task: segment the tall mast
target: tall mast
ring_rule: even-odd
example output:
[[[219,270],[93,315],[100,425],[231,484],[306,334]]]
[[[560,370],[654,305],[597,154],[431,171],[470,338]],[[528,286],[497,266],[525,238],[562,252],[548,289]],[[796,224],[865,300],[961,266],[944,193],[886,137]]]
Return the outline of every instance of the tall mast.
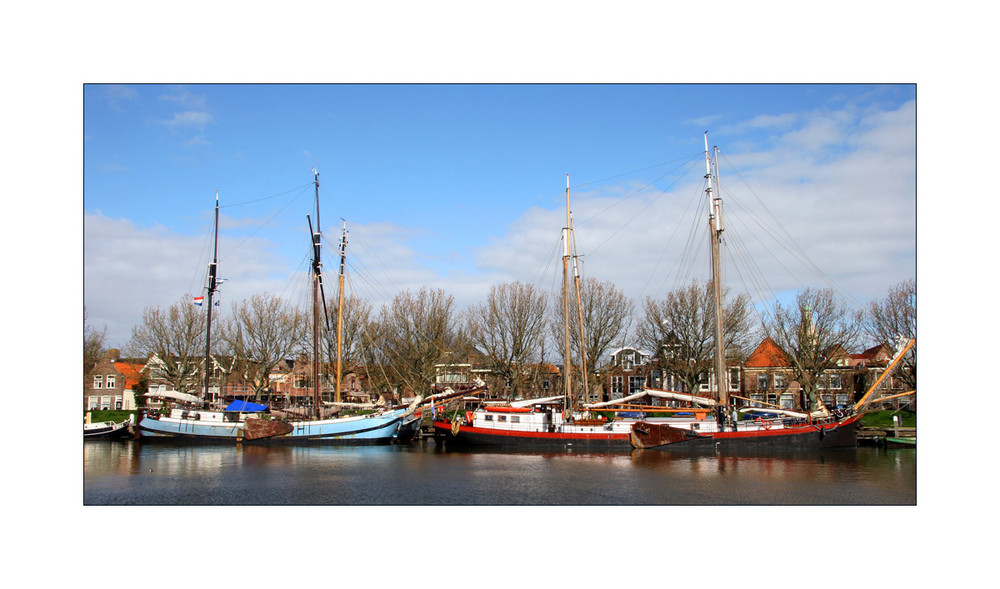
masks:
[[[341,399],[340,395],[341,387],[342,361],[342,344],[344,288],[345,262],[347,237],[346,220],[344,220],[340,250],[340,259],[338,301],[337,328],[337,349],[336,378],[335,401],[339,403]]]
[[[721,215],[722,210],[721,187],[717,193],[713,192],[713,165],[706,132],[705,136],[706,172],[707,185],[706,192],[710,209],[709,222],[712,262],[712,284],[715,309],[715,364],[719,422],[722,423],[723,416],[728,406],[728,379],[726,371],[724,334],[723,330],[721,253],[722,221]],[[714,165],[716,182],[718,179],[717,148],[715,148],[716,156]]]
[[[583,382],[583,395],[584,403],[589,402],[589,379],[587,365],[586,343],[584,321],[583,322],[581,287],[578,259],[575,238],[575,229],[572,224],[572,217],[571,219],[571,232],[573,247],[573,268],[580,336],[581,348],[581,370]]]
[[[214,233],[213,260],[209,266],[208,271],[208,284],[207,286],[208,302],[206,333],[206,347],[204,364],[205,374],[205,387],[204,391],[203,402],[208,401],[211,371],[210,362],[211,330],[213,303],[213,295],[217,288],[217,266],[218,234],[219,202],[218,189],[216,192],[216,198],[214,222]]]
[[[569,174],[566,174],[566,225],[563,231],[564,250],[563,263],[563,285],[565,352],[564,358],[565,370],[564,382],[565,386],[567,415],[572,416],[572,399],[571,372],[571,353],[569,319],[569,294],[568,263],[570,256],[570,225],[571,227],[569,192]]]
[[[315,189],[316,221],[316,227],[313,233],[313,342],[313,361],[312,368],[314,413],[317,419],[321,418],[321,394],[318,363],[319,353],[319,285],[321,277],[321,261],[320,257],[321,245],[321,234],[319,212],[319,190],[318,172],[313,167]]]

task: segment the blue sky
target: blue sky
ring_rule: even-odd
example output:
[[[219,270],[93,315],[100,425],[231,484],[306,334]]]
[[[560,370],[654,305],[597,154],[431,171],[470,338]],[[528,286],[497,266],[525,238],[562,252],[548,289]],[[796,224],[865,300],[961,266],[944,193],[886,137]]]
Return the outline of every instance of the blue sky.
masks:
[[[637,302],[679,285],[676,274],[692,219],[704,216],[691,208],[703,175],[703,132],[723,151],[723,187],[761,201],[816,265],[856,303],[882,296],[892,284],[915,276],[915,88],[911,85],[633,85],[520,84],[90,85],[84,87],[84,295],[90,325],[108,325],[109,345],[124,345],[145,306],[170,305],[202,287],[215,190],[219,191],[222,210],[220,252],[224,306],[260,290],[295,300],[296,278],[309,251],[305,217],[313,205],[312,168],[318,169],[327,266],[331,268],[342,217],[348,222],[351,266],[362,277],[356,293],[379,304],[405,288],[440,287],[454,295],[459,308],[483,301],[490,285],[514,279],[551,287],[551,256],[563,225],[566,173],[569,177],[578,245],[587,276],[613,281]],[[778,268],[758,261],[776,293],[826,284],[819,278],[786,279]]]

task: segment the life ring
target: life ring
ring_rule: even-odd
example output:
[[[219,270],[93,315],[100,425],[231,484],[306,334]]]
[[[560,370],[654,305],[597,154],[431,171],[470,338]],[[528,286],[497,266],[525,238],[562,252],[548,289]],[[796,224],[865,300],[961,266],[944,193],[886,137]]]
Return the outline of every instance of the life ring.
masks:
[[[765,420],[767,421],[763,421],[763,429],[766,430],[770,430],[773,424],[773,422],[769,420]]]
[[[474,419],[474,415],[472,411],[467,411],[465,414],[466,420],[470,425],[473,423]]]
[[[761,417],[757,417],[754,421],[760,423],[758,422],[762,422],[762,418]]]

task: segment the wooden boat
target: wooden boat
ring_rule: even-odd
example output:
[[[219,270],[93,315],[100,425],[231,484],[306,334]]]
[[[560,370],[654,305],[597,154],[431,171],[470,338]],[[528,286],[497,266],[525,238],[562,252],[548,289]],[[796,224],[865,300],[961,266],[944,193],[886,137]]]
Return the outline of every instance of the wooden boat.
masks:
[[[916,437],[889,436],[885,438],[886,446],[889,447],[916,447]]]
[[[313,168],[316,197],[316,227],[314,232],[308,215],[313,251],[313,404],[315,415],[312,419],[284,421],[255,417],[253,413],[244,411],[212,411],[202,409],[203,399],[196,396],[190,407],[173,409],[167,417],[146,416],[140,421],[139,428],[143,439],[197,442],[296,443],[361,444],[388,444],[396,438],[404,416],[408,415],[407,408],[379,409],[370,414],[322,419],[320,413],[322,408],[318,366],[319,305],[322,300],[321,295],[322,279],[320,258],[321,232],[319,222],[319,174]],[[212,299],[219,285],[216,279],[217,265],[219,201],[217,192],[215,212],[215,237],[213,261],[209,264],[207,293],[208,303],[205,367],[210,364],[209,354],[211,337]],[[204,393],[206,397],[209,387],[209,371],[206,370]],[[341,273],[344,266],[342,256]]]
[[[565,394],[556,396],[524,400],[505,404],[487,405],[454,417],[436,416],[433,422],[436,440],[453,445],[477,445],[515,447],[569,447],[630,448],[629,438],[632,419],[591,419],[586,405],[580,410],[574,409],[573,400],[569,321],[570,303],[569,261],[573,260],[573,272],[578,314],[580,310],[580,283],[577,256],[572,250],[573,226],[570,208],[569,179],[567,174],[566,191],[566,225],[563,229],[563,295],[565,348],[564,357],[564,376]],[[583,390],[587,392],[585,353],[582,359]],[[610,405],[601,411],[616,411]],[[583,332],[583,320],[578,321]]]
[[[118,423],[111,421],[96,423],[85,422],[84,427],[84,439],[120,439],[132,436],[131,426],[133,425],[133,416],[130,415],[128,419]]]
[[[869,396],[914,343],[911,339],[907,345],[902,346],[893,362],[860,401],[846,413],[832,414],[827,410],[805,413],[782,411],[786,416],[780,419],[755,419],[751,421],[732,421],[733,408],[722,377],[715,378],[714,417],[670,422],[643,420],[631,425],[630,444],[637,449],[663,449],[680,450],[697,447],[751,449],[800,449],[856,446],[864,404]],[[722,199],[720,190],[718,195],[713,195],[713,178],[718,186],[717,165],[713,163],[706,132],[705,147],[707,194],[709,205],[709,231],[711,239],[713,295],[715,324],[715,375],[726,375],[723,323],[721,272]]]

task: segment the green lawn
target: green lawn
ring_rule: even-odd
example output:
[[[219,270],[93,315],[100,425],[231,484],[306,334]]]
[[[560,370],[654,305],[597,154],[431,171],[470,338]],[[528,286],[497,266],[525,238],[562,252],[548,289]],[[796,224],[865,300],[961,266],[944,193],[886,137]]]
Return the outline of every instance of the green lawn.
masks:
[[[867,413],[863,416],[861,421],[863,427],[880,428],[889,428],[893,427],[893,415],[900,415],[902,419],[900,425],[902,427],[916,427],[916,413],[901,410],[897,411],[889,410],[883,410]]]
[[[128,416],[136,413],[135,411],[115,410],[94,410],[90,412],[91,414],[91,423],[98,423],[108,421],[112,421],[117,423],[128,419]],[[138,417],[135,418],[137,421]]]

